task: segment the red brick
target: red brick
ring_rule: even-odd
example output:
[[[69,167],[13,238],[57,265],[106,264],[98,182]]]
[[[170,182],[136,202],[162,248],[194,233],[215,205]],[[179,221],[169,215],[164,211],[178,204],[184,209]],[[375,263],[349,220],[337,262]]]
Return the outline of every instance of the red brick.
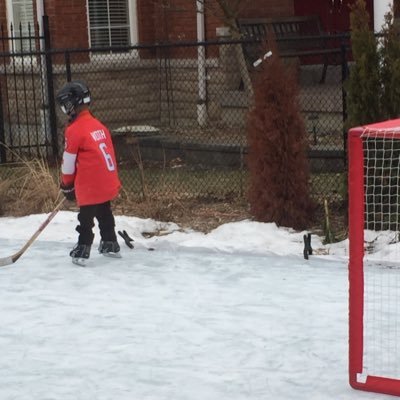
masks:
[[[197,37],[196,2],[185,0],[137,0],[139,43],[153,43],[157,41],[175,40],[196,41]],[[86,0],[46,0],[46,12],[49,17],[52,37],[52,45],[57,48],[66,47],[88,47],[88,31],[86,9]],[[282,15],[294,15],[294,0],[253,0],[250,2],[246,2],[246,6],[241,13],[240,17],[268,17]],[[216,27],[223,25],[223,19],[218,16],[216,5],[216,0],[208,0],[206,10],[206,39],[214,39],[216,34]],[[5,0],[0,0],[0,23],[6,24]]]

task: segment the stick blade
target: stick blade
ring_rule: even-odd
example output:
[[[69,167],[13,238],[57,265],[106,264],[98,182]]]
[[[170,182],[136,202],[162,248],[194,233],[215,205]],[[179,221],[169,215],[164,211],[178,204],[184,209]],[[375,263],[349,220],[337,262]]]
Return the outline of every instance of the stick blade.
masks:
[[[0,267],[7,266],[13,264],[15,262],[13,258],[13,256],[8,256],[10,257],[0,258]]]

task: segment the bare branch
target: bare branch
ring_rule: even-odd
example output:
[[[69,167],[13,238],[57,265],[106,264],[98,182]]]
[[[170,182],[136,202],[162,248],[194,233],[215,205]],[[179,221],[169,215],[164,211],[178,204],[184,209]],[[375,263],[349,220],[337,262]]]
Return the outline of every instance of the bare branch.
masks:
[[[237,27],[237,19],[242,11],[251,0],[215,0],[211,2],[204,0],[197,0],[197,2],[201,3],[208,12],[214,16],[220,19],[227,26],[231,29],[232,37],[237,38],[241,36]]]

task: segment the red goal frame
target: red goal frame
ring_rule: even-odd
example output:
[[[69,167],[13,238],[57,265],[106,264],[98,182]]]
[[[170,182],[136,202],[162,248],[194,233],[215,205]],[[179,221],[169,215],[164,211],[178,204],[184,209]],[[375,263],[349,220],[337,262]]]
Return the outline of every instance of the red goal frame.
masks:
[[[364,156],[362,135],[367,131],[369,136],[384,138],[388,131],[400,139],[400,119],[396,119],[350,129],[348,133],[348,176],[349,212],[349,383],[355,389],[400,396],[400,375],[398,379],[363,374],[364,326],[364,229],[365,224],[364,209],[365,202],[364,179]]]

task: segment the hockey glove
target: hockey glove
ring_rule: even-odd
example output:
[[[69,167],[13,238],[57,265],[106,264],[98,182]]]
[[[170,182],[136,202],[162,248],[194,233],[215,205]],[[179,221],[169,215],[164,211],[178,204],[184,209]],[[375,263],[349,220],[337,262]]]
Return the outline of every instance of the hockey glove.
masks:
[[[74,201],[76,200],[75,191],[74,185],[64,185],[62,182],[60,185],[60,189],[64,195],[66,199],[70,201]]]
[[[133,249],[134,247],[134,246],[131,242],[135,241],[129,236],[125,230],[121,231],[123,232],[119,231],[118,230],[118,234],[124,239],[125,243],[129,248]]]

